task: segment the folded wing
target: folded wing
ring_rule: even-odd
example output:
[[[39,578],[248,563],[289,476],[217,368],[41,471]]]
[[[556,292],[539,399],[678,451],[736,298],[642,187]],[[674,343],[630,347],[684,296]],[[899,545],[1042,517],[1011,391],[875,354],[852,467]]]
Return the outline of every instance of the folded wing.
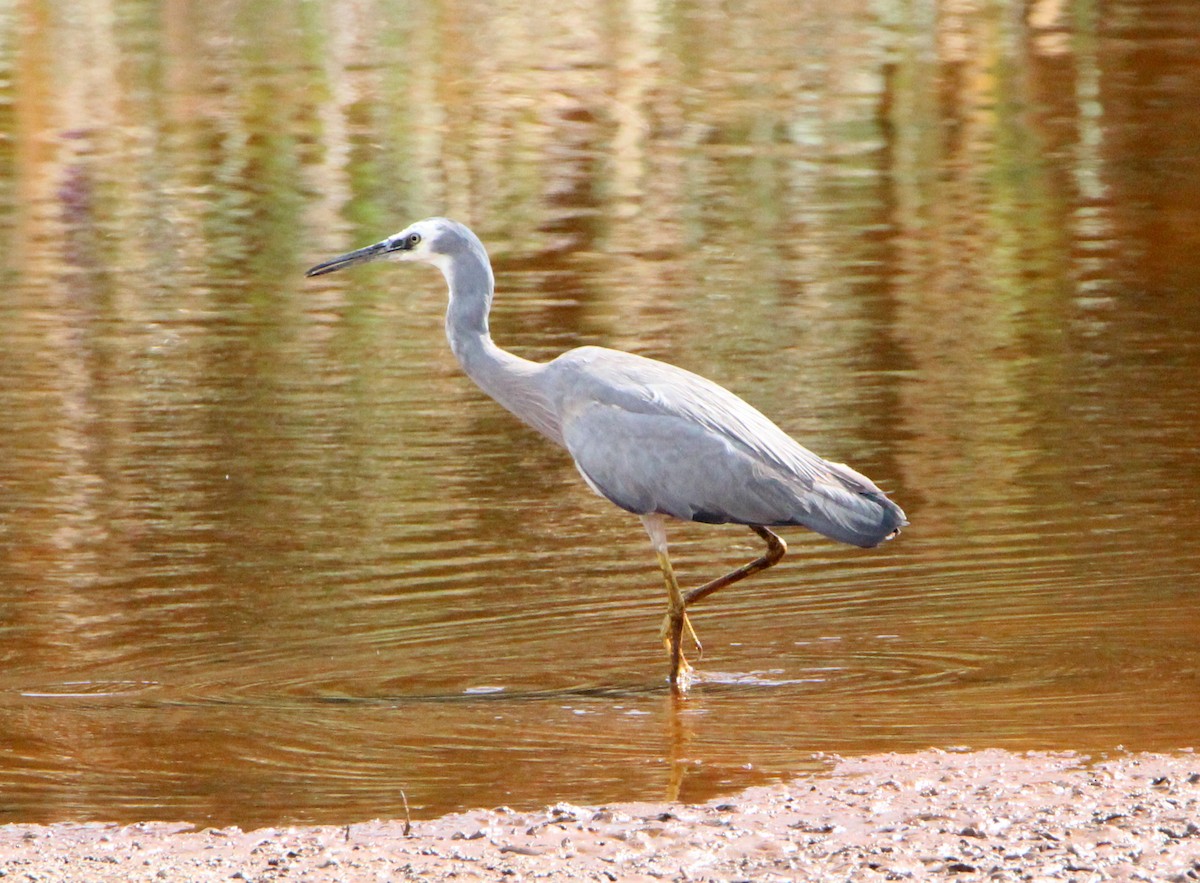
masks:
[[[725,389],[697,375],[660,362],[612,350],[589,347],[571,351],[553,362],[563,441],[584,478],[597,493],[636,514],[658,513],[700,522],[804,526],[833,539],[864,547],[874,546],[895,534],[906,522],[903,512],[869,479],[846,466],[824,460],[797,443],[760,412]]]

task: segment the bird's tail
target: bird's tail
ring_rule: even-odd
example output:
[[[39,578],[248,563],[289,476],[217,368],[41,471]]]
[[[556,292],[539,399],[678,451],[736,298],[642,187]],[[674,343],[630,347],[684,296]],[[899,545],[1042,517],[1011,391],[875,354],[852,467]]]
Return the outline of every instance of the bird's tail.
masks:
[[[828,463],[829,473],[827,480],[817,482],[806,499],[807,509],[797,521],[812,530],[832,539],[865,548],[870,548],[894,537],[909,523],[902,509],[888,498],[873,482],[843,464]]]

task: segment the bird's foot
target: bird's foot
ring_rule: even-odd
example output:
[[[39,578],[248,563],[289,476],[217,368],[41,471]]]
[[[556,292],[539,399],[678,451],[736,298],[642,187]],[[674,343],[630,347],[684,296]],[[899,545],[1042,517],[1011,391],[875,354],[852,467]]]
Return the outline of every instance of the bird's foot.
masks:
[[[670,675],[670,684],[672,692],[677,696],[683,696],[688,690],[693,680],[693,668],[680,652],[677,666],[673,663]]]
[[[660,630],[660,637],[666,649],[670,654],[672,638],[675,628],[674,616],[669,610],[664,616],[664,620]],[[682,614],[682,623],[681,630],[686,632],[687,636],[696,649],[698,658],[703,660],[704,649],[685,611]]]
[[[685,612],[684,617],[684,628],[688,636],[696,649],[698,659],[703,659],[704,653],[704,649],[690,621]]]
[[[661,636],[670,658],[670,683],[672,692],[677,696],[683,696],[687,691],[692,681],[692,667],[688,662],[683,652],[683,638],[685,630],[701,655],[703,650],[684,609],[671,610],[666,614],[661,631]]]

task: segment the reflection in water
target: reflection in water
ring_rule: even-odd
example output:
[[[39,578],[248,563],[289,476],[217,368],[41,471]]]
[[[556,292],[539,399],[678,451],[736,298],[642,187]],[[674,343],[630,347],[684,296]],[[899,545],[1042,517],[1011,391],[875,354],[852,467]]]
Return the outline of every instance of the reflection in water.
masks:
[[[752,4],[735,15],[703,4],[582,6],[531,18],[525,6],[364,3],[123,4],[107,12],[37,1],[0,7],[0,243],[7,273],[0,312],[0,820],[183,818],[209,822],[341,821],[402,814],[401,788],[419,816],[470,805],[673,796],[694,800],[812,766],[815,754],[945,745],[1170,749],[1196,743],[1198,686],[1194,466],[1200,325],[1197,229],[1197,13],[1193,2],[1087,4]],[[868,556],[793,531],[785,563],[695,618],[706,639],[705,680],[682,708],[669,703],[654,642],[664,599],[639,526],[582,490],[571,466],[461,379],[441,336],[441,280],[369,273],[314,290],[300,275],[312,261],[440,212],[470,222],[495,249],[497,340],[534,359],[593,342],[665,358],[729,385],[814,449],[886,478],[914,522],[897,543]],[[695,578],[752,556],[752,537],[698,526],[678,531],[679,573]]]

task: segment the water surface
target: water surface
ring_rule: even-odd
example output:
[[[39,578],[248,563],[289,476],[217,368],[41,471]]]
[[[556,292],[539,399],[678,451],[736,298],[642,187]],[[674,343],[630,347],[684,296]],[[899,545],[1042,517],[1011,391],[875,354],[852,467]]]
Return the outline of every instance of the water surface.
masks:
[[[403,794],[418,817],[473,806],[674,797],[701,799],[820,766],[821,754],[940,747],[1070,748],[1093,753],[1195,746],[1200,730],[1200,594],[1195,439],[1200,431],[1200,157],[1200,5],[1193,2],[828,4],[599,4],[531,17],[523,4],[237,2],[211,6],[133,2],[84,9],[36,1],[0,6],[0,648],[0,821],[183,819],[201,823],[342,822],[403,814]],[[305,267],[435,213],[472,223],[492,250],[500,289],[492,328],[499,342],[532,359],[595,342],[670,360],[730,386],[815,450],[873,476],[906,510],[913,524],[887,547],[865,553],[795,530],[783,565],[712,598],[693,617],[706,649],[692,698],[672,702],[657,633],[666,599],[641,524],[588,492],[567,457],[491,403],[458,371],[441,332],[445,285],[429,267],[377,267],[306,281]],[[680,577],[696,584],[759,553],[746,529],[686,525],[671,534]]]

